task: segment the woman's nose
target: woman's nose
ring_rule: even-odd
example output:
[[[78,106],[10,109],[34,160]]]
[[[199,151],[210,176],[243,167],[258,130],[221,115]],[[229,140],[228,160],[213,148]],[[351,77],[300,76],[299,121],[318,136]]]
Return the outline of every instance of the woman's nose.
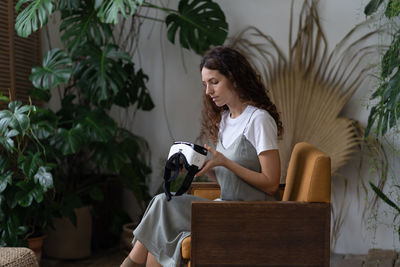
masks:
[[[206,95],[209,95],[213,93],[212,86],[208,85],[206,85]]]

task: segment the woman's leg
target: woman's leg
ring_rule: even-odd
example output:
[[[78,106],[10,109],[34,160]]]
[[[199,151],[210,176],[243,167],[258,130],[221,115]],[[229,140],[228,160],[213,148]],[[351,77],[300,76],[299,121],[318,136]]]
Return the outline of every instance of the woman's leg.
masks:
[[[134,246],[128,256],[124,261],[121,266],[122,267],[130,267],[143,266],[146,262],[147,257],[148,253],[147,249],[138,241],[136,241]]]
[[[156,259],[151,253],[148,253],[147,258],[146,267],[162,267]]]

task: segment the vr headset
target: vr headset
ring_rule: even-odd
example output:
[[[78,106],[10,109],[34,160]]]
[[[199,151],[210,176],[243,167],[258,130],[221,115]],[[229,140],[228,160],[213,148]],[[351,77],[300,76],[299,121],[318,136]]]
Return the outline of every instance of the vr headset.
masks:
[[[189,188],[191,184],[195,174],[202,168],[206,160],[207,154],[207,149],[201,146],[192,143],[186,142],[174,142],[170,149],[167,162],[166,162],[164,174],[164,182],[163,187],[168,201],[170,201],[173,196],[177,196],[181,195],[186,192]],[[170,188],[171,182],[177,178],[180,172],[183,167],[188,171],[181,186],[174,195],[170,192]],[[172,172],[174,174],[171,176]]]

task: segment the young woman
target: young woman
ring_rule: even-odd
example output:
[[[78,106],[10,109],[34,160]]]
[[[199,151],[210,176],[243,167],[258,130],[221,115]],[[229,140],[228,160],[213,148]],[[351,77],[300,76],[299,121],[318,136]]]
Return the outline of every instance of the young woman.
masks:
[[[261,80],[244,56],[234,49],[226,47],[216,47],[208,52],[201,61],[200,67],[202,80],[204,88],[203,93],[202,134],[215,145],[216,149],[205,144],[205,148],[213,155],[196,176],[204,174],[217,180],[221,188],[221,200],[261,201],[278,199],[277,194],[280,176],[280,163],[277,140],[282,133],[282,124],[275,106],[270,100],[266,93],[266,89]],[[163,193],[154,197],[149,205],[141,222],[134,232],[133,249],[121,266],[155,266],[179,266],[181,257],[180,252],[182,240],[190,235],[190,207],[193,200],[206,200],[190,195],[174,197],[168,202]]]

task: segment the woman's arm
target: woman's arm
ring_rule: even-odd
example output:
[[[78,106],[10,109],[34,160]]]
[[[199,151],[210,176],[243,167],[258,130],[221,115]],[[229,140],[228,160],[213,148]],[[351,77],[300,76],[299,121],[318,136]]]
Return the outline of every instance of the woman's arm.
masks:
[[[212,154],[212,159],[206,162],[202,170],[195,175],[199,176],[210,170],[217,166],[223,166],[229,169],[243,180],[268,194],[273,195],[277,190],[279,186],[280,176],[280,159],[278,150],[270,150],[261,152],[258,157],[260,162],[261,168],[261,172],[256,172],[246,168],[232,161],[227,158],[221,153],[210,147],[205,145],[206,149]]]

